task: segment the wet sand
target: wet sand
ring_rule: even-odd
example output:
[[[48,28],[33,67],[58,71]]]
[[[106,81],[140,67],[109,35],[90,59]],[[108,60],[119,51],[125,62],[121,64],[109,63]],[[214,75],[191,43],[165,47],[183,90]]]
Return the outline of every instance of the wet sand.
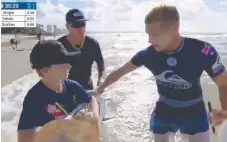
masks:
[[[13,51],[10,45],[6,46],[2,46],[1,53],[2,56],[1,61],[2,66],[1,64],[2,69],[1,74],[2,77],[1,82],[1,87],[13,82],[13,81],[18,79],[30,73],[32,73],[32,69],[30,67],[29,59],[29,55],[30,51],[35,43],[37,43],[37,40],[27,40],[29,39],[25,40],[20,44],[18,45],[18,49]]]

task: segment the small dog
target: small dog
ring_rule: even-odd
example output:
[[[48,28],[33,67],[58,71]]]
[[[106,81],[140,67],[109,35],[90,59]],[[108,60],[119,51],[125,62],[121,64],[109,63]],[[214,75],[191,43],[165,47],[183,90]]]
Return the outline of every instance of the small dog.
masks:
[[[11,38],[13,39],[10,39],[10,43],[13,50],[17,49],[17,46],[18,42],[15,38]],[[15,48],[14,46],[15,44]]]

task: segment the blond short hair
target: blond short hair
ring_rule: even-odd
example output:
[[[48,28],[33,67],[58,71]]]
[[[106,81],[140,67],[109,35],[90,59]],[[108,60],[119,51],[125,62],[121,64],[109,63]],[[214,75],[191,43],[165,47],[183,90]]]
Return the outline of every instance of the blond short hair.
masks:
[[[145,24],[149,24],[157,22],[161,22],[159,23],[166,25],[170,25],[175,23],[179,23],[179,18],[180,18],[177,8],[175,6],[167,5],[160,5],[156,7],[155,7],[146,15],[145,20]]]

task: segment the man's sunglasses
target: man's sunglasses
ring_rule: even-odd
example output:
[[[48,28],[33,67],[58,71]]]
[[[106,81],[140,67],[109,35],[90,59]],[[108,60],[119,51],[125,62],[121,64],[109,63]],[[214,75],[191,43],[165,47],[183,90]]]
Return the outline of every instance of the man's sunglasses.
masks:
[[[79,28],[86,27],[86,22],[82,21],[84,22],[80,21],[82,22],[71,23],[71,25],[70,23],[71,27],[75,28]]]

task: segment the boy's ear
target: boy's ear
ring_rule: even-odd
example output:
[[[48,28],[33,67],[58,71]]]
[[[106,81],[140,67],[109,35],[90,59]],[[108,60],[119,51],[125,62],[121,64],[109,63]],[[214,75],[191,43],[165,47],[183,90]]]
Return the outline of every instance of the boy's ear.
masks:
[[[49,67],[45,67],[39,70],[39,71],[42,75],[43,76],[45,74],[49,71]]]

